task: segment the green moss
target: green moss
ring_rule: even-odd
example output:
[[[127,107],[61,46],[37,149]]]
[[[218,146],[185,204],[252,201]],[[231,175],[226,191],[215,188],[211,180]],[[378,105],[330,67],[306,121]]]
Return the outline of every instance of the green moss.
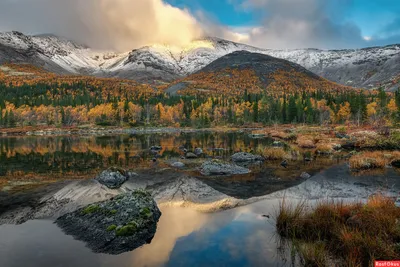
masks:
[[[151,195],[150,193],[144,190],[142,190],[138,189],[140,190],[136,190],[132,193],[136,196],[141,197],[150,197]]]
[[[148,207],[146,207],[142,209],[140,213],[143,217],[148,218],[152,217],[153,213],[151,211]]]
[[[100,206],[98,205],[91,205],[87,207],[82,210],[82,214],[91,214],[96,212],[100,210]]]
[[[115,230],[117,227],[116,225],[110,225],[107,229],[108,232]]]
[[[120,228],[117,228],[116,231],[116,235],[119,236],[130,236],[134,235],[137,229],[137,226],[133,224],[129,224],[124,226]]]
[[[118,210],[114,209],[110,211],[110,214],[114,215],[118,212],[116,211]]]

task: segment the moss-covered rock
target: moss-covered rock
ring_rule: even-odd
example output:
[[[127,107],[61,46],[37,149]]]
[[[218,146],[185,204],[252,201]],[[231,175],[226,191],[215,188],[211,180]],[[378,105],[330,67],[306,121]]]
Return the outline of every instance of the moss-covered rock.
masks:
[[[118,254],[125,252],[130,251],[151,241],[156,231],[157,223],[161,214],[154,200],[148,192],[141,190],[137,190],[127,194],[120,195],[110,200],[105,201],[86,206],[74,212],[66,214],[56,220],[56,224],[62,228],[64,232],[75,237],[77,239],[86,242],[88,247],[94,251],[99,253]]]

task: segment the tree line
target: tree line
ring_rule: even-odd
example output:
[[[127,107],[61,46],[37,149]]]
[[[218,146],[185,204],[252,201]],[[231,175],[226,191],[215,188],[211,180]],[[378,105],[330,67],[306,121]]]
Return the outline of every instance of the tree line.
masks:
[[[68,82],[60,82],[25,84],[0,83],[0,127],[17,127],[42,125],[55,126],[73,126],[87,124],[122,126],[147,126],[206,127],[229,125],[237,126],[255,123],[266,125],[271,124],[302,123],[308,124],[349,123],[398,123],[400,116],[400,92],[390,93],[386,92],[382,89],[371,91],[356,90],[328,91],[322,89],[309,91],[265,91],[256,93],[252,90],[243,89],[241,94],[229,95],[221,95],[215,94],[201,95],[197,94],[191,95],[172,96],[165,93],[161,90],[149,89],[143,90],[127,89],[121,84],[113,85],[113,89],[106,84],[75,80]]]

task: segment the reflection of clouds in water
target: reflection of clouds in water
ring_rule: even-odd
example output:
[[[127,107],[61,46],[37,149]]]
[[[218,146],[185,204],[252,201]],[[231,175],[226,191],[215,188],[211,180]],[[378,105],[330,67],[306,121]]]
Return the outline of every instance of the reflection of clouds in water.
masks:
[[[275,238],[274,234],[275,230],[274,224],[262,217],[257,213],[252,211],[252,205],[214,214],[210,216],[205,225],[199,230],[179,239],[171,253],[170,260],[167,266],[189,266],[192,264],[199,264],[207,262],[208,266],[218,265],[223,263],[223,266],[264,266],[278,262],[277,252]]]
[[[132,258],[132,266],[158,266],[168,261],[168,260],[177,240],[182,237],[186,236],[193,232],[198,230],[206,224],[210,217],[209,215],[200,213],[189,209],[172,208],[162,210],[162,215],[158,224],[156,234],[151,243],[135,251],[131,254]]]

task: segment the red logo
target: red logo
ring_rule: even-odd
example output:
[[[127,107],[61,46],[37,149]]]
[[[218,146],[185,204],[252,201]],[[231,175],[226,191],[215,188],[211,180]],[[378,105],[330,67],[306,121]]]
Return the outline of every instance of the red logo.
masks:
[[[377,267],[400,267],[400,261],[375,261],[375,262],[374,266]]]

